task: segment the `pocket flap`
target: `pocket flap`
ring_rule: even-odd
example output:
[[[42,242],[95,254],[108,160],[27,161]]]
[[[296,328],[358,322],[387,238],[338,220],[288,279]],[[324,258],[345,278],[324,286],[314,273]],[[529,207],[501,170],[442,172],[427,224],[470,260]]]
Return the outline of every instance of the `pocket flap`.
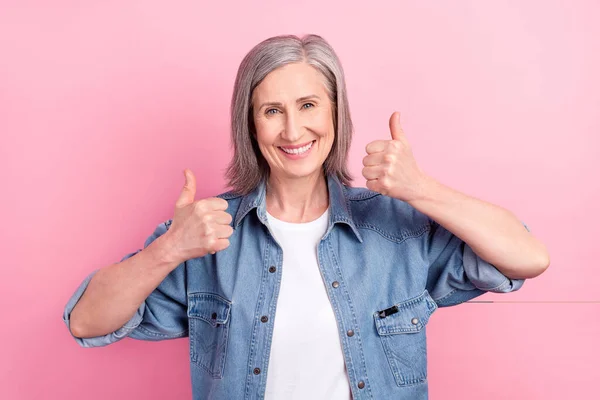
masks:
[[[199,318],[215,326],[218,324],[225,324],[229,318],[231,306],[231,302],[218,295],[209,293],[192,293],[188,295],[188,317],[195,318]]]
[[[419,296],[394,305],[384,312],[379,311],[374,314],[375,323],[379,335],[386,335],[419,332],[428,322],[430,316],[438,307],[434,300],[432,299],[427,290],[426,290]]]

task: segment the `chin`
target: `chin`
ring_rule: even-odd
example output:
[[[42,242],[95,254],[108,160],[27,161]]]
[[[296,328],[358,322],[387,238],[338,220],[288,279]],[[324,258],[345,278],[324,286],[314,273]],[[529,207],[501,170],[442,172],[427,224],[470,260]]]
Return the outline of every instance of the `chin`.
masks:
[[[298,179],[310,177],[323,172],[323,167],[322,165],[316,166],[308,168],[307,167],[301,168],[297,168],[290,169],[283,171],[286,176],[293,179]]]

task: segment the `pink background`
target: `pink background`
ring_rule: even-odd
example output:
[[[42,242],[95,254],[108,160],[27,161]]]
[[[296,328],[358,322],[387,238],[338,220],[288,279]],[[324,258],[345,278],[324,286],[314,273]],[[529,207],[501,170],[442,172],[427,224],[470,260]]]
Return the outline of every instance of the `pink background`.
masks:
[[[600,198],[600,26],[600,7],[596,1],[504,1],[388,2],[306,1],[285,4],[281,1],[247,2],[231,5],[195,1],[176,2],[156,1],[67,1],[3,1],[0,7],[0,176],[4,227],[0,234],[2,250],[0,392],[1,399],[190,399],[188,340],[148,343],[128,339],[102,349],[80,349],[61,322],[62,307],[85,275],[140,247],[159,222],[169,218],[183,182],[182,169],[191,168],[200,180],[199,199],[224,190],[223,170],[229,158],[228,109],[235,74],[242,57],[255,43],[275,34],[317,32],[335,47],[345,67],[356,136],[351,155],[352,170],[359,179],[364,147],[371,140],[389,137],[388,118],[394,110],[401,110],[403,125],[422,168],[445,183],[513,210],[549,247],[553,264],[547,272],[511,295],[484,295],[483,300],[527,301],[523,303],[469,304],[438,311],[429,328],[430,395],[432,399],[591,399],[600,379],[600,306],[599,271],[595,253],[600,232],[597,208]]]

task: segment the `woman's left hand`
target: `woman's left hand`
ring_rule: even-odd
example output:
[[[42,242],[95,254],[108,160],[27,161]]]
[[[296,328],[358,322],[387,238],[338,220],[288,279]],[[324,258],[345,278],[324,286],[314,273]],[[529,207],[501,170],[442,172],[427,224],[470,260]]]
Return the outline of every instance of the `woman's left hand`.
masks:
[[[400,124],[400,112],[394,112],[391,117],[389,123],[392,140],[379,140],[369,143],[366,147],[367,156],[363,160],[364,167],[362,173],[366,180],[367,188],[376,192],[408,202],[417,199],[423,192],[424,186],[430,178],[420,170],[415,160],[410,146]]]

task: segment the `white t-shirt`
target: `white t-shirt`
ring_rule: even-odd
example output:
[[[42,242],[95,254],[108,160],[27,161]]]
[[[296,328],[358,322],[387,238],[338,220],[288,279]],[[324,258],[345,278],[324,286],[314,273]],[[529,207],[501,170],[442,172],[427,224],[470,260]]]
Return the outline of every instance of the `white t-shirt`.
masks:
[[[269,228],[283,251],[282,278],[274,323],[274,328],[267,379],[265,399],[270,400],[322,399],[333,400],[351,400],[351,394],[335,317],[324,284],[317,261],[317,246],[327,229],[329,209],[320,218],[307,223],[291,223],[278,220],[267,213]]]

